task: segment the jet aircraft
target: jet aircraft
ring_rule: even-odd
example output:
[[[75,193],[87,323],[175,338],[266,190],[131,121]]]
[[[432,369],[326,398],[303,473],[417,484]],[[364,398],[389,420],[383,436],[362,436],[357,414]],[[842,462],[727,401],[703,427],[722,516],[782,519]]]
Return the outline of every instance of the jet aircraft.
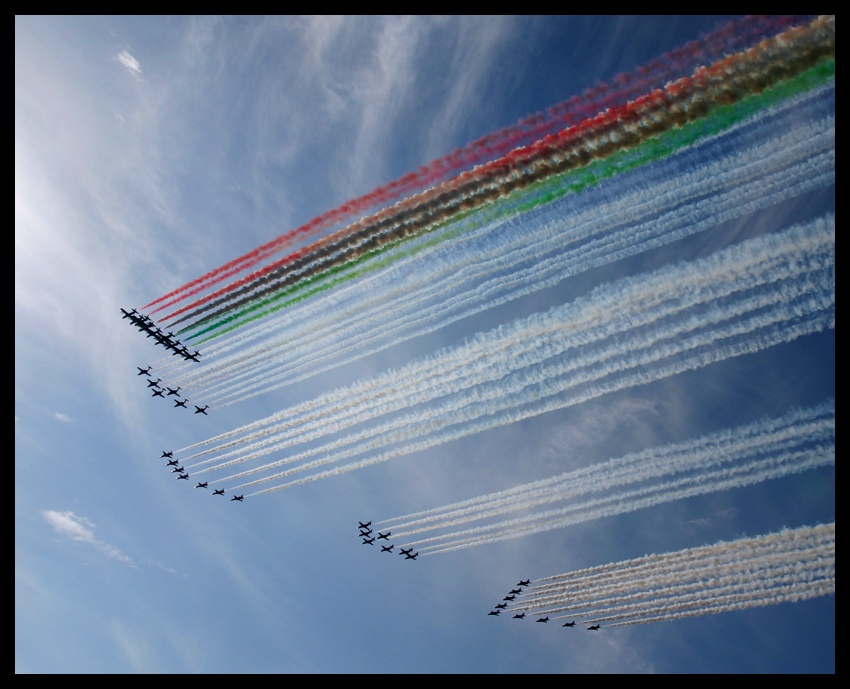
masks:
[[[231,501],[240,501],[240,502],[244,500],[244,495],[238,495],[231,498]]]
[[[362,529],[358,534],[362,537],[367,537],[371,535],[372,531],[371,529],[363,531]]]
[[[362,544],[370,544],[370,545],[374,544],[375,539],[373,536],[371,539],[367,538],[364,538]]]
[[[514,595],[508,595],[501,600],[506,601],[512,601],[514,600],[516,596]]]
[[[181,388],[179,387],[175,389],[171,389],[170,387],[165,387],[168,391],[168,396],[177,395],[178,395]]]
[[[207,488],[208,486],[208,482],[199,482],[196,486],[196,488]]]
[[[411,548],[410,548],[406,550],[402,548],[399,554],[405,555],[409,555],[413,550],[412,546]]]
[[[180,474],[177,478],[177,480],[183,479],[188,480],[189,476],[188,472],[183,474]]]
[[[507,603],[503,603],[505,602],[498,604],[494,607],[498,609],[503,609],[507,608]]]
[[[415,560],[418,556],[419,553],[417,552],[418,553],[410,554],[411,553],[406,554],[406,559],[408,559]]]
[[[124,315],[122,315],[122,319],[128,318],[132,318],[137,314],[137,310],[133,309],[129,312],[122,308],[120,308],[120,309]]]
[[[224,495],[225,490],[223,489],[214,489],[213,495]]]
[[[171,460],[170,459],[167,463],[167,466],[176,466],[179,464],[179,460],[175,459]]]
[[[520,613],[522,614],[518,614],[514,615],[514,619],[524,619],[525,615],[525,613]]]
[[[548,623],[549,619],[549,617],[548,616],[537,619],[537,622],[541,622]]]
[[[150,376],[150,373],[152,366],[150,366],[146,369],[144,369],[140,367],[137,367],[137,368],[139,372],[137,375],[145,375]]]
[[[196,405],[195,406],[196,409],[195,414],[201,413],[205,415],[207,415],[206,409],[208,409],[208,405],[207,405],[202,408]]]
[[[161,381],[161,379],[157,379],[156,381],[148,381],[147,386],[150,387],[158,387],[158,385]]]
[[[371,520],[366,523],[359,522],[359,527],[357,528],[365,529],[371,526],[372,523]]]
[[[522,593],[522,590],[520,589],[514,589],[509,592],[510,595],[518,595]]]
[[[173,469],[172,468],[172,473],[181,473],[185,471],[184,467],[177,467]]]
[[[600,625],[598,624],[596,625],[591,626],[586,630],[600,630]]]
[[[174,407],[181,407],[186,408],[186,403],[189,401],[185,399],[183,400],[178,400],[180,399],[176,400],[175,401]]]
[[[529,586],[530,584],[530,580],[524,580],[526,581],[521,581],[516,585],[519,586]]]
[[[501,613],[501,610],[496,610],[488,613],[488,615],[492,615],[497,616]]]
[[[394,548],[393,544],[389,544],[391,545],[381,547],[381,552],[392,552],[393,546]]]
[[[158,396],[164,398],[164,390],[157,388],[156,387],[153,391],[152,396]]]
[[[161,457],[159,458],[172,458],[173,456],[173,451],[162,451]]]
[[[388,540],[389,536],[391,535],[391,531],[388,531],[385,535],[381,532],[379,532],[379,534],[377,538],[380,539]]]
[[[573,622],[569,622],[562,625],[564,627],[574,627],[576,623],[574,620]]]

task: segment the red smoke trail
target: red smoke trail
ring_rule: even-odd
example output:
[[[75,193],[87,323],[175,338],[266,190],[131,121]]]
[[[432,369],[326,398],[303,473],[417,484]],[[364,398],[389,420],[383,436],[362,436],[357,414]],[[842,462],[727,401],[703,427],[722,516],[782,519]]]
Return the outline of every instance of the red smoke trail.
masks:
[[[525,118],[517,124],[481,138],[390,183],[334,209],[165,295],[143,307],[148,308],[168,299],[172,300],[151,311],[154,313],[196,294],[256,264],[284,248],[298,237],[311,235],[373,206],[382,205],[414,189],[424,188],[464,167],[468,167],[483,158],[504,154],[524,141],[535,140],[546,132],[567,127],[610,107],[621,105],[656,84],[661,84],[683,71],[691,71],[698,60],[709,59],[725,50],[734,52],[762,36],[777,31],[794,22],[794,18],[748,17],[735,22],[729,22],[716,31],[666,54],[629,74],[620,74],[608,85],[600,85],[543,112]],[[233,288],[245,283],[240,280]]]

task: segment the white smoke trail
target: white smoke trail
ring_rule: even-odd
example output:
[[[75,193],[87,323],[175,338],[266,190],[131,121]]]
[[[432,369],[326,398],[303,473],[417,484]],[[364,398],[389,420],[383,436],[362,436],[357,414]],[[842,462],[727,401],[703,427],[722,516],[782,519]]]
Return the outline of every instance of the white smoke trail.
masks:
[[[661,555],[656,555],[547,578],[542,581],[560,581],[561,591],[548,588],[544,598],[525,600],[511,608],[541,614],[564,614],[597,623],[614,622],[613,626],[645,623],[781,603],[835,594],[835,527],[833,523],[816,527],[807,527]]]
[[[643,481],[682,471],[692,471],[752,458],[756,456],[801,449],[804,445],[834,440],[834,402],[830,400],[814,409],[795,410],[778,419],[766,420],[702,437],[695,440],[636,453],[547,479],[408,516],[377,522],[382,525],[392,527],[398,538],[441,529],[592,493],[598,493],[632,482]]]
[[[701,275],[709,266],[733,271],[736,265],[742,274],[732,290],[743,285],[753,286],[766,277],[772,280],[781,279],[790,264],[791,270],[800,271],[809,260],[813,269],[825,262],[827,272],[803,279],[801,284],[785,282],[768,294],[742,299],[738,315],[772,305],[774,310],[725,327],[683,339],[684,333],[728,320],[736,316],[736,305],[710,306],[705,316],[691,316],[672,326],[647,332],[642,329],[627,338],[630,344],[625,350],[618,337],[601,352],[594,350],[582,357],[572,357],[566,364],[556,359],[554,364],[532,367],[533,376],[524,371],[525,361],[508,356],[503,376],[511,376],[491,390],[471,390],[474,396],[460,401],[449,398],[447,411],[436,419],[434,411],[426,411],[415,418],[405,417],[400,429],[390,435],[318,461],[326,463],[373,449],[375,443],[396,442],[461,423],[471,424],[459,433],[476,432],[481,425],[493,427],[546,410],[565,406],[564,402],[540,402],[568,389],[653,362],[659,362],[723,339],[737,338],[761,328],[772,329],[777,323],[802,319],[796,326],[786,328],[785,334],[773,332],[768,339],[792,337],[829,327],[833,320],[830,311],[833,299],[829,264],[832,260],[832,223],[832,218],[732,247],[686,267],[658,271],[650,281],[671,290],[679,287],[695,274]],[[629,279],[602,288],[580,303],[591,311],[601,298],[606,306],[639,280]],[[521,321],[519,330],[533,335],[545,329],[551,321],[564,315],[565,306],[543,315]],[[723,357],[757,350],[769,342],[733,342],[725,347]],[[668,375],[683,366],[704,365],[717,357],[709,352],[696,352],[689,356],[693,363],[668,364]],[[499,351],[505,328],[477,339],[486,343],[486,351]],[[751,260],[765,260],[770,269],[763,272],[755,271]],[[526,396],[518,398],[507,394],[509,385]],[[538,341],[538,350],[547,356],[548,342]],[[307,455],[303,453],[269,466],[292,462]],[[675,298],[684,297],[679,289],[668,306],[676,311]],[[397,385],[412,384],[408,377],[400,376]],[[816,245],[811,256],[805,254],[811,243]],[[704,294],[716,294],[709,283]],[[336,443],[343,444],[357,440],[356,436]],[[728,287],[733,282],[724,279],[718,283]],[[478,419],[502,412],[499,418]],[[492,376],[495,364],[484,369]],[[647,370],[642,376],[645,382],[651,379]],[[581,373],[581,366],[597,368]],[[312,463],[295,471],[321,465]],[[524,404],[533,404],[533,409],[522,409]],[[794,260],[782,251],[793,251]],[[638,347],[651,347],[647,352],[639,351]],[[629,384],[639,384],[640,376]],[[745,262],[735,264],[734,257]],[[675,337],[680,340],[663,343]],[[520,367],[519,373],[509,367]],[[456,413],[463,406],[463,414]]]

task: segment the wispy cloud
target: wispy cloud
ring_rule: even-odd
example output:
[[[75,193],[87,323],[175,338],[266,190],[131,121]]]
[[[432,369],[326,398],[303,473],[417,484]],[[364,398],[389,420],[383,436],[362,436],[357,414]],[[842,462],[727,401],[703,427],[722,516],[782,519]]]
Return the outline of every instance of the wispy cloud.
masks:
[[[54,418],[62,422],[69,423],[73,420],[69,416],[60,412],[55,412],[53,416],[54,416]]]
[[[122,552],[119,548],[103,541],[96,537],[94,533],[95,526],[93,522],[70,511],[62,512],[51,510],[43,510],[42,514],[46,522],[51,525],[57,533],[69,539],[89,544],[107,555],[135,568],[137,566],[133,560]]]
[[[125,50],[123,50],[114,58],[132,74],[138,78],[141,78],[142,72],[141,66],[139,62],[132,54]]]

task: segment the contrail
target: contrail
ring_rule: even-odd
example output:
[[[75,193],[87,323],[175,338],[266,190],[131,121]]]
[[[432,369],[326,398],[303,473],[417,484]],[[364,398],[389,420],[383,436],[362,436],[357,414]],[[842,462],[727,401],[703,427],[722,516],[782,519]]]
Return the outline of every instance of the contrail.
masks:
[[[424,262],[404,274],[411,276],[410,285],[391,272],[384,282],[408,303],[399,303],[372,281],[365,300],[351,300],[351,318],[329,304],[321,304],[328,317],[320,318],[315,310],[304,313],[307,327],[294,332],[294,323],[280,322],[287,334],[280,345],[265,344],[254,354],[243,353],[222,361],[220,370],[202,374],[207,378],[227,372],[233,374],[231,404],[305,378],[287,373],[352,350],[351,342],[358,342],[357,355],[318,370],[324,370],[430,331],[459,319],[551,285],[576,273],[691,234],[803,191],[834,181],[834,121],[825,114],[831,109],[828,94],[812,93],[801,111],[810,109],[818,121],[763,145],[753,132],[747,140],[753,148],[710,163],[699,174],[677,175],[671,168],[661,188],[638,191],[639,198],[624,197],[621,201],[594,209],[588,202],[587,221],[573,210],[558,218],[559,207],[530,222],[525,216],[515,232],[527,242],[512,247],[502,241],[493,248],[481,243],[465,247],[466,253]],[[473,283],[451,299],[444,298],[466,271],[474,271],[480,278],[488,259],[492,264],[491,271],[497,274],[513,262],[521,268],[510,281],[492,279],[492,286]],[[388,334],[402,329],[407,325],[428,324],[387,343]],[[414,310],[417,302],[431,298],[435,306],[423,311]],[[333,323],[333,339],[322,345],[329,323]],[[220,405],[226,390],[205,399]],[[249,386],[238,378],[253,374],[258,383]],[[378,314],[370,317],[367,308],[370,300],[377,304]],[[540,234],[541,240],[528,243],[526,232]],[[634,224],[636,207],[648,220]],[[790,123],[794,123],[794,110],[788,105],[785,111]],[[772,120],[771,127],[783,132],[789,127]],[[180,379],[173,382],[191,389],[191,381]],[[286,363],[298,354],[302,363]],[[380,345],[369,347],[372,341],[384,339]],[[362,330],[370,322],[375,323],[371,330]],[[716,193],[715,198],[704,197],[706,192]],[[666,215],[652,215],[667,208]],[[565,235],[562,229],[568,227],[572,233]],[[738,136],[735,145],[744,145]],[[437,266],[442,275],[428,266]],[[270,329],[258,333],[268,336]]]
[[[793,411],[777,419],[765,420],[707,435],[691,441],[650,449],[542,480],[424,512],[376,522],[386,528],[391,527],[398,538],[467,523],[507,513],[530,509],[536,506],[606,491],[614,487],[661,477],[680,472],[691,472],[733,462],[743,462],[759,457],[774,457],[778,453],[798,452],[817,443],[834,445],[835,405],[831,400],[815,408]],[[443,539],[455,536],[450,534],[437,537]]]
[[[737,52],[778,31],[800,21],[794,17],[747,17],[724,25],[717,30],[657,58],[653,62],[630,73],[617,75],[608,85],[600,85],[549,109],[525,117],[515,125],[485,136],[361,197],[346,202],[339,207],[212,271],[148,304],[143,308],[148,308],[169,299],[173,300],[158,308],[167,307],[212,286],[232,275],[247,269],[291,244],[296,237],[312,235],[370,207],[387,203],[414,189],[429,186],[450,174],[496,154],[503,154],[523,143],[536,140],[553,131],[576,123],[608,107],[620,105],[650,90],[691,72],[704,59],[719,59],[724,53]]]
[[[644,382],[766,346],[834,326],[833,302],[834,220],[830,217],[778,233],[759,237],[684,266],[667,267],[648,276],[637,276],[600,287],[586,298],[481,335],[464,346],[427,359],[436,366],[460,350],[467,359],[476,349],[494,354],[484,365],[464,372],[465,385],[473,397],[461,397],[441,385],[433,385],[435,395],[446,398],[441,416],[433,408],[395,420],[392,428],[377,441],[364,442],[358,447],[260,481],[267,481],[373,449],[374,445],[409,440],[424,433],[432,438],[344,467],[345,472],[434,444],[578,402],[608,391]],[[391,387],[401,388],[415,383],[404,368],[383,377]],[[569,338],[573,323],[606,318],[591,334],[579,327]],[[525,343],[520,357],[515,357],[504,344],[512,339]],[[647,313],[645,324],[635,320],[634,305],[642,303]],[[705,315],[690,313],[697,304],[706,305]],[[437,432],[454,424],[462,427],[439,436]],[[561,362],[560,353],[576,349],[576,354]],[[477,388],[475,381],[506,378]],[[599,338],[606,346],[581,348]],[[657,326],[681,312],[671,324],[659,330]],[[248,473],[295,461],[294,457]],[[724,340],[728,342],[715,350],[705,347]],[[740,322],[734,321],[752,310],[756,314]],[[358,442],[357,434],[336,444]],[[714,271],[723,278],[712,282],[708,276]],[[713,303],[736,296],[739,302]],[[775,283],[777,287],[763,294],[763,287]],[[684,294],[679,289],[686,284],[695,285]],[[562,393],[572,388],[573,395],[564,399]],[[599,383],[612,375],[621,377]],[[618,304],[625,310],[618,317]],[[761,330],[760,337],[748,338]]]
[[[546,578],[543,585],[535,584],[530,593],[510,608],[542,615],[562,615],[608,626],[640,624],[775,604],[835,594],[835,523],[813,527],[805,527],[762,536],[630,560]],[[537,596],[538,590],[545,591],[545,595]]]
[[[537,143],[516,150],[504,157],[462,173],[449,183],[444,182],[324,238],[308,249],[302,249],[271,264],[252,280],[249,286],[239,288],[173,321],[172,325],[197,317],[196,325],[258,298],[358,258],[385,243],[406,239],[444,222],[459,212],[477,208],[517,189],[526,187],[546,177],[578,168],[619,151],[629,149],[660,133],[703,117],[708,112],[767,88],[834,56],[834,17],[817,19],[807,26],[793,28],[746,51],[719,61],[710,67],[697,69],[693,76],[681,79],[619,108],[613,108]]]

